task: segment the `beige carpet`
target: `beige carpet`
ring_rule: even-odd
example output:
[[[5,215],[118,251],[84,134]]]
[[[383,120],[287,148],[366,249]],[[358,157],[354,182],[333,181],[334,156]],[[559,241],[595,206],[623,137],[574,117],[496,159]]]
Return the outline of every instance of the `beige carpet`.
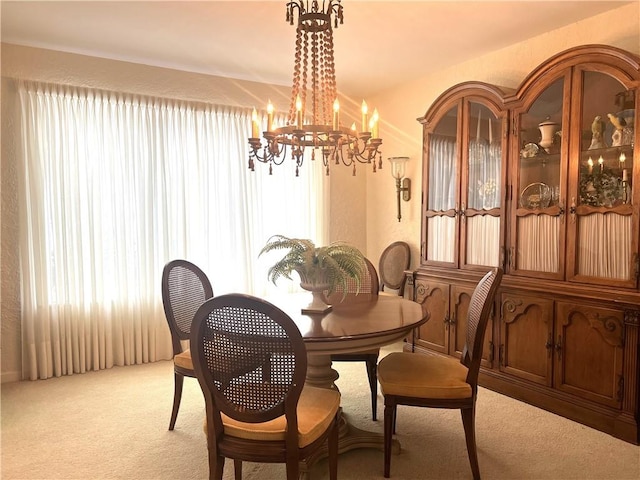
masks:
[[[206,448],[202,425],[204,411],[202,396],[196,379],[186,379],[182,405],[174,432],[167,431],[172,399],[173,379],[171,362],[160,362],[148,365],[124,367],[43,381],[3,384],[1,388],[1,479],[202,479],[208,476]],[[640,476],[640,448],[550,413],[481,388],[478,400],[477,429],[480,469],[485,480],[496,479],[622,479],[637,480]],[[402,445],[402,453],[393,456],[391,476],[395,479],[471,479],[460,414],[454,411],[400,407],[398,414],[398,438]],[[343,395],[343,406],[351,421],[360,428],[382,432],[382,421],[371,422],[368,385],[364,365],[359,363],[336,363],[341,376],[337,383]],[[374,449],[361,449],[342,454],[339,459],[339,479],[382,479],[382,452]],[[249,464],[244,466],[244,478],[266,480],[285,478],[282,465]],[[311,469],[311,480],[328,479],[325,462],[321,461]],[[225,479],[233,478],[232,461],[225,466]],[[382,416],[381,397],[377,415]]]

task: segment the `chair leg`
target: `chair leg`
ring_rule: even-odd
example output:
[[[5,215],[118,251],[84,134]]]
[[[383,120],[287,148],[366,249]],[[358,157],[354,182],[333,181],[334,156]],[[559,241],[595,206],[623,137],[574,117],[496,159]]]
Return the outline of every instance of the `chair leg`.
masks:
[[[225,461],[225,457],[221,456],[217,456],[213,451],[209,450],[209,480],[222,480],[223,478],[224,467]]]
[[[234,459],[234,470],[235,480],[242,480],[242,460],[236,459]]]
[[[474,480],[480,480],[480,475],[475,436],[475,401],[471,408],[464,408],[461,410],[463,425],[464,426],[466,442],[469,460]]]
[[[287,461],[286,466],[286,479],[289,480],[299,480],[299,462],[297,461]]]
[[[178,411],[180,406],[183,387],[184,376],[178,373],[174,372],[174,396],[172,412],[170,421],[169,430],[173,430],[176,422]]]
[[[394,414],[396,406],[388,403],[385,397],[384,418],[384,477],[389,479],[390,475],[391,450],[392,444],[392,439],[395,414]]]
[[[337,480],[338,454],[339,432],[339,422],[337,417],[335,418],[328,439],[328,450],[329,472],[329,476],[330,480]]]
[[[396,434],[396,429],[397,411],[397,405],[394,405],[393,412],[393,424],[392,433],[395,434]]]
[[[372,420],[375,421],[377,420],[377,362],[378,358],[377,355],[372,355],[367,358],[366,363],[367,372],[370,386],[371,393],[372,415]]]

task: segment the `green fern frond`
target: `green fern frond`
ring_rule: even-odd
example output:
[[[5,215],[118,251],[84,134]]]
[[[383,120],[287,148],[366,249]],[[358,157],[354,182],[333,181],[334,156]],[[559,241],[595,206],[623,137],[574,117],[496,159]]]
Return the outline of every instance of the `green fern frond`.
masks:
[[[348,279],[353,277],[359,289],[360,281],[366,270],[366,266],[363,255],[357,248],[344,242],[334,242],[326,246],[318,247],[309,239],[288,238],[282,235],[273,235],[260,251],[259,256],[266,253],[277,250],[288,250],[282,258],[268,269],[268,278],[275,284],[281,276],[292,281],[291,274],[294,270],[311,281],[326,276],[329,284],[329,294],[339,288],[346,292]]]

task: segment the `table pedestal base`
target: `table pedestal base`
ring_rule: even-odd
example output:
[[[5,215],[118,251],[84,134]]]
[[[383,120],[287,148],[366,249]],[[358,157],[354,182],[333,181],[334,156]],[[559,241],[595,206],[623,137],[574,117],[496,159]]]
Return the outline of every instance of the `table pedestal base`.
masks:
[[[374,448],[384,452],[384,434],[363,430],[350,424],[347,417],[341,412],[339,428],[339,445],[338,450],[339,454],[358,448]],[[331,367],[331,357],[327,355],[315,355],[308,355],[308,363],[306,384],[317,387],[338,389],[335,383],[339,376],[338,372]],[[325,446],[301,464],[301,472],[305,479],[311,466],[321,459],[327,457],[328,452]],[[399,442],[394,438],[392,442],[392,454],[398,454],[401,448]],[[383,460],[381,455],[380,467],[383,468]]]
[[[361,448],[374,448],[384,452],[384,438],[383,434],[362,430],[349,423],[347,418],[341,414],[339,429],[339,442],[338,455],[351,450]],[[307,458],[300,466],[301,478],[306,479],[310,469],[316,462],[328,456],[328,452],[326,446]],[[399,454],[401,449],[399,441],[394,438],[392,441],[392,454]],[[380,466],[381,472],[383,467],[383,458],[381,454],[380,459]]]

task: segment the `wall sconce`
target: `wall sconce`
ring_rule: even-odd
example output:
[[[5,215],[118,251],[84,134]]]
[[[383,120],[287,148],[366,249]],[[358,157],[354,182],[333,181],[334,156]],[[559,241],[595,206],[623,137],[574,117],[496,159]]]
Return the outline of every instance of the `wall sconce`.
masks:
[[[399,222],[401,221],[401,192],[403,201],[409,201],[411,197],[410,190],[411,182],[409,178],[404,178],[405,174],[405,166],[409,159],[409,157],[392,157],[388,159],[391,164],[391,170],[392,176],[396,179],[397,201],[397,207],[398,213],[397,217]]]

